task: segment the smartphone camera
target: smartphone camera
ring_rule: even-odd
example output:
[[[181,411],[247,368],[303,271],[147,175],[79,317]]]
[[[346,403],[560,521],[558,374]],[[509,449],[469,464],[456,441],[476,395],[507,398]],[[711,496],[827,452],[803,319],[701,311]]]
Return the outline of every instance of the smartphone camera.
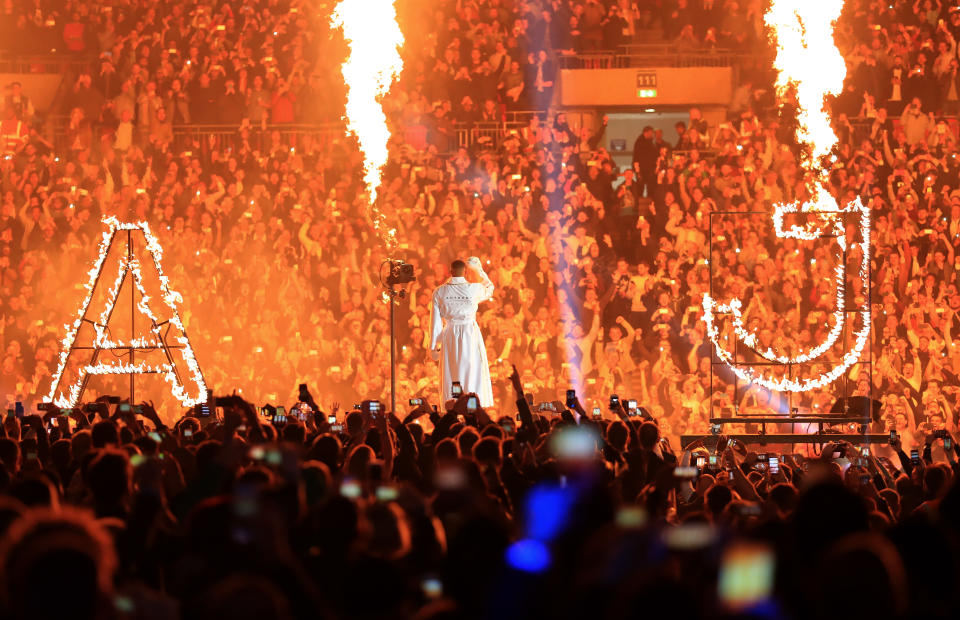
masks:
[[[769,472],[772,476],[779,473],[779,457],[771,457],[769,461]]]
[[[378,502],[387,502],[396,501],[398,494],[396,487],[390,486],[379,486],[376,488],[375,495]]]
[[[609,408],[611,411],[615,411],[619,409],[619,397],[615,394],[611,394],[609,402]]]
[[[602,416],[600,407],[594,407],[592,413],[594,418],[599,418]]]
[[[463,393],[461,384],[458,380],[452,383],[451,393],[454,398],[459,398]]]
[[[442,582],[437,577],[431,576],[427,576],[421,582],[421,588],[425,597],[432,600],[439,598],[443,595],[443,589]]]
[[[336,423],[336,416],[334,415],[328,415],[327,418],[327,422],[332,425]]]
[[[479,407],[478,398],[475,396],[471,396],[467,398],[466,408],[468,413],[475,413]]]
[[[340,495],[349,499],[358,499],[362,494],[362,489],[359,483],[354,480],[345,480],[340,484]]]
[[[734,613],[753,609],[769,600],[773,596],[776,570],[776,558],[774,552],[768,546],[752,543],[734,543],[724,552],[720,562],[717,587],[719,599],[725,608]],[[744,509],[743,516],[755,516],[757,506],[750,506],[750,510]]]
[[[422,398],[412,398],[410,399],[409,400],[409,405],[412,406],[420,406],[424,403]]]
[[[576,391],[572,389],[568,389],[566,392],[566,402],[565,404],[568,409],[572,409],[575,408],[577,399],[576,395]]]
[[[637,404],[636,400],[631,399],[627,401],[627,410],[632,414],[630,415],[635,414],[635,413],[637,409]]]

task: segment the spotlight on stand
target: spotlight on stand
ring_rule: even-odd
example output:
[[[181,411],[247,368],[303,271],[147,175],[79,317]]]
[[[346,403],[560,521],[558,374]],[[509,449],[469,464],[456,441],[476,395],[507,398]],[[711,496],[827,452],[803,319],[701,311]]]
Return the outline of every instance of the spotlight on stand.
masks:
[[[390,267],[389,272],[385,281],[386,286],[391,287],[397,285],[410,283],[416,280],[414,273],[414,266],[401,260],[388,259],[387,263]]]
[[[390,311],[390,359],[391,389],[390,412],[396,412],[396,360],[395,356],[396,348],[395,311],[396,299],[404,299],[407,293],[403,288],[397,289],[397,287],[415,281],[414,266],[399,259],[387,259],[380,266],[380,280],[383,287],[387,289],[389,295]],[[384,279],[384,267],[388,268]]]

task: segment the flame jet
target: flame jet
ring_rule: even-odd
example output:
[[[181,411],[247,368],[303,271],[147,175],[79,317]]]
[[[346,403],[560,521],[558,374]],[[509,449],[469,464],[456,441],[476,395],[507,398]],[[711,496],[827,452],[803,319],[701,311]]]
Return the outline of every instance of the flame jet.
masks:
[[[382,169],[388,159],[388,142],[391,135],[381,101],[404,66],[400,53],[404,39],[398,23],[394,0],[342,0],[335,8],[331,16],[331,27],[341,29],[349,49],[347,58],[340,68],[348,91],[344,118],[348,128],[357,138],[364,161],[364,182],[369,195],[374,218],[374,226],[382,238],[386,233],[386,245],[390,248],[396,234],[393,229],[386,230],[385,218],[376,206],[376,199],[382,176]]]

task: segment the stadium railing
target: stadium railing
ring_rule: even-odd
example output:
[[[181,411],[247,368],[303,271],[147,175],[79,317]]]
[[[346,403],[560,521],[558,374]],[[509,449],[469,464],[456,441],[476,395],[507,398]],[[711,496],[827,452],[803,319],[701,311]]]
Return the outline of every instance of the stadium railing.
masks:
[[[67,76],[75,76],[82,72],[92,72],[94,58],[63,54],[26,55],[0,52],[0,73],[23,74],[59,74]]]
[[[242,128],[238,125],[204,124],[174,125],[171,148],[175,153],[193,149],[204,153],[213,150],[224,151],[228,149],[239,150],[247,143],[252,150],[263,152],[275,148],[298,149],[309,139],[315,144],[328,146],[339,140],[350,139],[342,122],[331,122],[319,124],[291,124],[256,126]],[[485,146],[498,149],[505,138],[528,126],[530,118],[534,116],[545,118],[547,113],[534,111],[509,112],[506,120],[494,122],[453,123],[453,134],[445,140],[445,148],[439,149],[445,152],[462,147]],[[48,119],[47,128],[48,137],[57,149],[69,149],[69,116],[58,115]],[[409,125],[402,128],[402,141],[423,150],[433,138],[427,125]]]
[[[557,64],[564,69],[611,69],[657,67],[719,67],[734,66],[751,59],[754,55],[733,50],[718,49],[714,50],[703,50],[689,49],[671,44],[630,44],[614,50],[587,52],[569,55],[559,55]]]

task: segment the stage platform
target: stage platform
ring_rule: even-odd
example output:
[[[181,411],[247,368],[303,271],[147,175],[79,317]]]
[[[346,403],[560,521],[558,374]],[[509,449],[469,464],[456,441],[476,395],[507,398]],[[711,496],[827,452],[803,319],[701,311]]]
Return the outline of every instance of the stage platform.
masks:
[[[888,444],[890,435],[870,433],[865,434],[843,433],[817,433],[815,434],[731,434],[725,435],[728,439],[732,438],[747,445],[754,444],[762,445],[777,444],[824,444],[839,441],[846,441],[853,444]],[[681,448],[685,449],[690,444],[698,440],[705,440],[708,445],[715,444],[719,436],[712,434],[704,435],[683,435],[680,440]]]
[[[711,418],[709,423],[716,424],[750,423],[761,424],[815,424],[830,425],[851,423],[864,424],[869,424],[872,420],[868,417],[840,416],[799,416],[746,416]]]

